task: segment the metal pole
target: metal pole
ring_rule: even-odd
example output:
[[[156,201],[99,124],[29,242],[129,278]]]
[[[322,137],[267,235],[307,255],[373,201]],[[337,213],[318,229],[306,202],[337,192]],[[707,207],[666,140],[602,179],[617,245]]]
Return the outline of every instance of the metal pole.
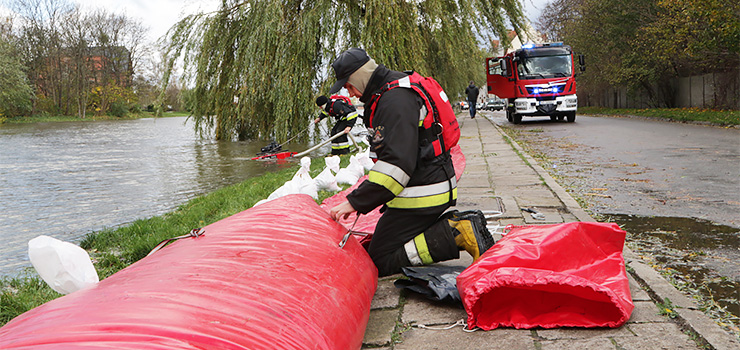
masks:
[[[291,157],[295,158],[301,157],[321,147],[337,138],[342,135],[345,134],[344,131],[342,131],[334,135],[330,138],[312,147],[305,151],[296,154]]]

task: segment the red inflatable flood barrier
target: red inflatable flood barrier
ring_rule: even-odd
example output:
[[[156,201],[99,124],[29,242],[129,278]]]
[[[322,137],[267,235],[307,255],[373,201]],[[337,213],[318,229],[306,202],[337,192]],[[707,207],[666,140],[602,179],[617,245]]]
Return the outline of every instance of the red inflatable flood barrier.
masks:
[[[457,277],[457,286],[468,316],[468,327],[488,330],[500,327],[530,328],[579,327],[619,327],[628,320],[634,307],[631,298],[622,252],[626,233],[615,224],[584,222],[574,222],[565,224],[515,227],[480,258]]]
[[[204,227],[205,236],[180,240],[91,287],[54,300],[21,315],[0,329],[0,349],[343,349],[360,349],[369,316],[370,304],[377,286],[377,270],[362,246],[352,237],[342,249],[337,245],[348,230],[332,220],[308,195],[291,195],[274,200]]]

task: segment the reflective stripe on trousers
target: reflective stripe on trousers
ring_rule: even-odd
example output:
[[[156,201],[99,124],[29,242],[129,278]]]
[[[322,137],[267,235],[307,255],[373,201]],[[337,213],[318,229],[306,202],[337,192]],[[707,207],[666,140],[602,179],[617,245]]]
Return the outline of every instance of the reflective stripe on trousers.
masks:
[[[348,142],[332,142],[331,146],[333,150],[334,149],[341,149],[348,148],[350,147],[350,143]]]
[[[404,246],[406,253],[410,263],[414,266],[427,265],[434,263],[429,250],[424,233],[421,233],[412,240],[408,241]]]

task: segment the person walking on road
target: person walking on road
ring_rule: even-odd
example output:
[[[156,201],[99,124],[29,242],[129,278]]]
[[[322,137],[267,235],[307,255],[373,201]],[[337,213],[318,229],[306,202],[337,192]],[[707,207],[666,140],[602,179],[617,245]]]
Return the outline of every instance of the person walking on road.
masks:
[[[476,105],[479,93],[479,88],[475,86],[474,82],[475,81],[471,80],[468,87],[466,88],[465,93],[466,93],[469,107],[469,111],[471,118],[475,118],[476,110]]]
[[[376,162],[365,181],[347,196],[345,201],[332,208],[329,213],[334,220],[345,218],[355,212],[365,214],[380,206],[383,213],[376,226],[368,251],[381,276],[399,273],[404,266],[424,265],[459,257],[459,251],[464,249],[476,259],[494,244],[493,238],[486,228],[485,219],[481,211],[445,211],[455,203],[457,194],[454,168],[448,150],[437,156],[430,149],[429,137],[437,135],[420,126],[420,119],[433,115],[426,108],[425,98],[410,88],[389,88],[393,86],[410,86],[410,75],[376,64],[362,48],[351,48],[341,54],[332,64],[337,80],[330,91],[334,93],[344,87],[366,105],[363,119],[370,129],[371,156]]]
[[[344,135],[338,137],[332,141],[331,145],[332,149],[331,154],[336,155],[347,154],[350,150],[350,145],[347,134],[350,132],[356,121],[358,114],[351,102],[346,96],[332,95],[330,99],[323,95],[316,98],[316,105],[322,109],[319,116],[314,119],[314,124],[328,116],[335,118],[335,123],[331,131],[331,137],[340,132],[344,132]]]

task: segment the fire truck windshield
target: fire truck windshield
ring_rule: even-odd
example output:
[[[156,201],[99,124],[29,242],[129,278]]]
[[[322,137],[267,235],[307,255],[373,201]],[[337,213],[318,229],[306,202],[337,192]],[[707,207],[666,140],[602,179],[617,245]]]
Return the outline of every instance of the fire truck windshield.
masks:
[[[522,57],[517,63],[517,70],[520,79],[541,79],[563,77],[569,77],[572,73],[572,60],[570,55],[558,55],[554,56],[546,56]]]

